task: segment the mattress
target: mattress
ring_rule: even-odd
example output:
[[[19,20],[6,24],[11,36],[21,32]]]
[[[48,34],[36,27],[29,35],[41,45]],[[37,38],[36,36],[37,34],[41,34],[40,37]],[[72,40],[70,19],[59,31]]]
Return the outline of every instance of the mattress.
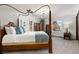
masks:
[[[34,43],[36,43],[36,37],[37,39],[36,35],[37,37],[39,34],[40,37],[41,35],[40,36],[39,33],[40,34],[44,35],[48,37],[48,36],[45,32],[41,31],[30,31],[32,32],[27,32],[23,34],[15,34],[5,35],[2,40],[2,45],[7,45],[11,44],[11,43],[15,45],[16,44],[22,44],[20,43],[24,44],[22,43],[26,44],[24,43],[28,44],[29,42]],[[36,34],[37,34],[38,34],[37,36]],[[38,39],[37,41],[39,41]],[[39,37],[38,38],[39,40]],[[48,39],[48,38],[47,37],[47,39]]]

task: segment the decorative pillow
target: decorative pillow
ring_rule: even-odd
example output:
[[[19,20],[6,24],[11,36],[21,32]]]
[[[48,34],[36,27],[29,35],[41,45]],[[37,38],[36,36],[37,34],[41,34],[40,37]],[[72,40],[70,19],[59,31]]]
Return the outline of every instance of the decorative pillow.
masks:
[[[13,27],[5,27],[6,33],[9,34],[16,34],[15,28]]]
[[[21,34],[22,33],[19,26],[18,26],[14,29],[16,30],[16,34]]]
[[[20,26],[22,27],[20,27],[21,33],[25,33],[25,31],[24,27]]]

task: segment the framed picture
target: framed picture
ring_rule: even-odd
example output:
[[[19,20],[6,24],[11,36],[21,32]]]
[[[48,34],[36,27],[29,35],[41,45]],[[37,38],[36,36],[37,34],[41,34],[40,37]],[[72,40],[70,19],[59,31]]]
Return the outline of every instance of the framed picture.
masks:
[[[63,27],[63,21],[61,20],[55,20],[57,21],[53,21],[53,31],[61,31]]]

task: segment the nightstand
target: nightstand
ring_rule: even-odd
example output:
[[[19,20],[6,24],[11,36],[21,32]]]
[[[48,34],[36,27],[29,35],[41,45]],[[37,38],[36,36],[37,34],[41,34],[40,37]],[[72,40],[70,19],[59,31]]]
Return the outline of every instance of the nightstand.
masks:
[[[71,39],[71,33],[69,32],[70,33],[65,32],[64,35],[64,39]]]

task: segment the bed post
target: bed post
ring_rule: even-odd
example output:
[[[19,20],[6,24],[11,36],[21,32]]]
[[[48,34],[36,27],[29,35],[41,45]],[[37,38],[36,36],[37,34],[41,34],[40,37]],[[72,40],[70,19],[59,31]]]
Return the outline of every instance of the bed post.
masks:
[[[0,54],[2,54],[2,43],[0,41]]]
[[[51,10],[49,10],[49,53],[52,53],[52,43],[51,32]]]
[[[2,54],[2,30],[0,30],[0,35],[1,33],[0,38],[0,54]]]

